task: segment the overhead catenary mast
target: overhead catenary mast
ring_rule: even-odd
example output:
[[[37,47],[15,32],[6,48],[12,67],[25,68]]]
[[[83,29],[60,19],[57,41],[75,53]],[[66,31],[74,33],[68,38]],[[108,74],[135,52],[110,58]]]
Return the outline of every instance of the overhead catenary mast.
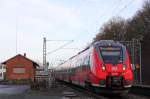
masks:
[[[43,61],[44,71],[47,72],[48,70],[48,68],[46,60],[46,37],[44,37],[43,40]]]
[[[16,45],[16,50],[15,48],[16,51],[16,55],[18,52],[18,18],[16,16],[16,43],[15,41]]]
[[[46,56],[55,52],[59,50],[64,48],[66,46],[73,42],[73,40],[47,40],[45,36],[43,39],[43,65],[45,73],[48,73],[48,66],[46,58]],[[66,43],[56,49],[52,50],[51,52],[47,52],[46,48],[47,42],[47,41],[50,42],[66,42]]]

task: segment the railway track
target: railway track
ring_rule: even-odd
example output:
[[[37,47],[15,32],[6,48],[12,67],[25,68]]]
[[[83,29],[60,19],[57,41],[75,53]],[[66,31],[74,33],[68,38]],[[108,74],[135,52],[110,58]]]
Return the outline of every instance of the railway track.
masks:
[[[142,85],[136,85],[132,86],[132,89],[130,91],[130,93],[141,95],[148,96],[150,97],[150,86]]]
[[[61,82],[61,83],[66,85],[67,86],[68,86],[77,91],[83,94],[85,94],[89,97],[91,98],[89,99],[149,99],[150,97],[148,95],[135,93],[131,92],[135,89],[133,89],[129,92],[129,94],[123,95],[122,96],[116,95],[110,95],[106,94],[108,95],[105,94],[101,95],[97,93],[93,92],[92,91],[79,86],[66,83],[67,82]],[[88,99],[86,98],[81,98],[84,99]],[[75,99],[74,98],[71,98],[71,99]],[[132,87],[134,88],[136,86]],[[72,96],[74,96],[73,93]],[[79,98],[75,98],[76,99],[77,99]]]

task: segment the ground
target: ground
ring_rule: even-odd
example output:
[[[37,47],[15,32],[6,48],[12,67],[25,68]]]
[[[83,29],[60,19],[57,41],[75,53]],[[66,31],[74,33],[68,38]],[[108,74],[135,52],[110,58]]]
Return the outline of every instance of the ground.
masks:
[[[74,90],[74,89],[67,87],[69,86],[61,85],[56,86],[53,88],[51,88],[47,90],[43,89],[39,90],[32,90],[28,87],[30,86],[21,85],[17,86],[11,85],[0,85],[0,99],[11,99],[9,98],[14,99],[70,99],[71,96],[72,98],[73,99],[94,99],[96,98],[92,98],[89,96]],[[9,90],[10,89],[12,90]]]
[[[94,97],[89,95],[90,94],[80,92],[65,85],[59,84],[58,85],[52,88],[46,90],[46,89],[35,90],[31,90],[29,86],[27,85],[0,85],[0,99],[98,99]],[[122,98],[121,99],[150,99],[147,97],[131,94],[131,93]],[[102,99],[119,99],[121,98],[119,97],[111,97],[108,96],[106,97],[99,98]]]

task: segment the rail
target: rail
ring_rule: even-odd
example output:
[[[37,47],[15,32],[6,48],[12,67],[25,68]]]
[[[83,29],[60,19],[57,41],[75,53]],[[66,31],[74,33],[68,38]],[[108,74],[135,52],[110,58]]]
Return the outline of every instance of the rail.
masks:
[[[66,85],[72,88],[73,89],[77,90],[78,91],[91,97],[90,99],[107,99],[107,98],[99,95],[95,93],[90,91],[91,90],[84,90],[86,89],[77,85],[70,84],[66,82],[62,81],[58,81],[58,82],[62,82],[61,83]]]
[[[150,96],[150,86],[144,85],[133,85],[130,91],[130,93],[141,95]]]
[[[115,94],[117,95],[113,94],[115,95],[111,94],[107,95],[109,94],[104,94],[102,95],[101,93],[101,95],[95,92],[93,92],[90,90],[84,88],[77,85],[70,84],[66,82],[61,81],[61,83],[62,83],[72,88],[73,89],[74,89],[84,94],[88,94],[87,95],[92,97],[92,99],[128,99],[133,97],[134,96],[137,98],[135,99],[140,99],[144,97],[149,97],[150,95],[150,86],[140,85],[134,85],[131,89],[129,93],[130,94],[124,95],[119,95]]]
[[[114,94],[115,95],[111,94],[107,95],[109,94],[100,94],[96,92],[93,92],[92,89],[87,89],[77,85],[71,84],[68,83],[63,81],[58,81],[61,82],[63,84],[64,84],[70,87],[71,88],[76,90],[82,93],[88,95],[86,96],[92,97],[89,99],[128,99],[128,96],[122,95],[120,95]]]

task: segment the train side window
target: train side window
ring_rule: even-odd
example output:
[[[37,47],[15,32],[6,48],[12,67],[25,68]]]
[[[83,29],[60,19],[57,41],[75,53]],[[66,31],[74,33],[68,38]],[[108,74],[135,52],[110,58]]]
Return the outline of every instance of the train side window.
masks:
[[[90,69],[90,55],[88,58],[88,64],[87,64]]]

